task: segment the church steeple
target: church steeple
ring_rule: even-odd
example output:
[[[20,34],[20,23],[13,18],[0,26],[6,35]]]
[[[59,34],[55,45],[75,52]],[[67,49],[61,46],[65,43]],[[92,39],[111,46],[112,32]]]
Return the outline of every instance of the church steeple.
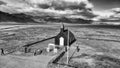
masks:
[[[61,23],[61,31],[64,32],[64,25],[65,24]]]

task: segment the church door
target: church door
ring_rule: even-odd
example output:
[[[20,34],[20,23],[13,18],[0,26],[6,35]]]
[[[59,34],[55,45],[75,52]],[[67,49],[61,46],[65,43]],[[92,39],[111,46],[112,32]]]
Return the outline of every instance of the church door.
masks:
[[[59,39],[59,44],[60,46],[64,46],[64,39],[65,38],[61,37]]]

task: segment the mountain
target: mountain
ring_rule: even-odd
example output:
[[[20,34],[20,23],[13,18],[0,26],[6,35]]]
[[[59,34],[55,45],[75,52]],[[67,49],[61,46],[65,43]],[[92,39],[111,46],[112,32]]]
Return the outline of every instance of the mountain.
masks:
[[[23,13],[13,14],[11,14],[3,12],[0,11],[0,22],[13,22],[24,23],[22,24],[27,23],[38,23],[38,24],[51,22],[60,23],[58,22],[72,23],[86,24],[90,24],[92,21],[91,20],[87,20],[80,18],[73,18],[61,17],[57,16],[59,17],[55,16],[57,17],[48,15],[36,16],[28,15]]]
[[[67,23],[80,24],[89,24],[93,22],[91,20],[87,20],[80,18],[72,18],[62,17],[58,17],[44,16],[40,16],[36,18],[37,20],[47,22],[53,22],[57,23],[62,22]]]
[[[32,17],[33,16],[26,15],[22,13],[16,14],[11,14],[3,12],[0,11],[0,22],[15,22],[22,23],[33,22],[37,22],[33,20]]]

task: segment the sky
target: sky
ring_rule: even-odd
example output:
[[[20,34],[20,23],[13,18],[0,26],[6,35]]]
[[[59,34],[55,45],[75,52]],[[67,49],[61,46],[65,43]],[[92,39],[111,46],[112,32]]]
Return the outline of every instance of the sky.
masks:
[[[82,16],[82,17],[86,18],[90,18],[94,17],[94,14],[92,14],[91,10],[93,6],[92,3],[91,3],[87,0],[0,0],[1,1],[7,3],[5,4],[0,5],[0,10],[5,12],[12,13],[20,13],[18,12],[23,13],[30,12],[34,13],[38,13],[37,15],[41,16],[38,14],[44,14],[44,15],[48,14],[52,16],[59,16],[59,17],[61,16],[78,18]]]
[[[49,6],[51,4],[50,1],[54,1],[54,3],[57,3],[53,5],[57,7],[63,5],[64,8],[66,4],[67,6],[68,4],[68,7],[70,2],[70,4],[74,5],[75,4],[71,2],[75,2],[76,6],[74,7],[79,6],[77,8],[81,6],[81,5],[78,4],[82,1],[86,3],[87,4],[89,4],[87,5],[91,7],[89,8],[94,7],[92,9],[95,11],[101,11],[108,10],[114,8],[120,8],[120,0],[57,0],[59,1],[55,0],[0,0],[1,1],[6,2],[10,5],[12,5],[13,2],[13,4],[14,6],[13,7],[17,6],[22,6],[23,5],[24,6],[22,3],[24,3],[24,1],[31,3],[35,3],[38,4],[38,2],[40,6],[43,7],[47,7],[48,5],[49,4],[45,5],[46,3],[50,3]],[[64,4],[60,4],[63,3],[63,2],[60,1],[64,1],[64,3]],[[69,2],[69,3],[65,3],[65,1],[68,2]],[[19,3],[21,4],[19,4],[17,5],[18,2]],[[16,4],[15,6],[14,4],[16,3]]]
[[[114,8],[120,8],[120,0],[90,0],[94,6],[93,10],[97,11],[101,11],[108,10]]]
[[[0,11],[2,11],[10,13],[27,13],[25,12],[39,13],[36,15],[43,14],[48,14],[52,16],[66,16],[74,18],[78,18],[82,16],[84,16],[86,18],[92,18],[97,14],[101,16],[105,16],[106,18],[106,16],[110,17],[112,15],[116,15],[114,14],[119,13],[117,16],[119,17],[120,15],[120,0],[0,0],[1,1],[0,4]],[[2,3],[3,2],[5,3]]]

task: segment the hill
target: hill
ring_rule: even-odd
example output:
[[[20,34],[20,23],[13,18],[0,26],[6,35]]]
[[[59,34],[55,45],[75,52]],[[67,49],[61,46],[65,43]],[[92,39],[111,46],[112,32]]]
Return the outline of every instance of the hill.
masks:
[[[32,16],[26,15],[22,13],[18,14],[11,14],[3,12],[0,11],[0,22],[16,22],[20,23],[25,22],[23,23],[31,22],[35,22],[32,18]]]
[[[43,23],[47,23],[52,22],[53,24],[53,22],[57,23],[61,22],[68,23],[72,23],[76,24],[74,23],[79,24],[89,24],[93,21],[89,20],[87,20],[80,18],[73,18],[61,17],[57,16],[43,15],[42,16],[38,14],[40,16],[35,16],[27,14],[21,13],[14,14],[10,14],[5,12],[0,11],[0,22],[11,22],[22,23],[26,24],[24,23],[36,23],[40,24]]]

